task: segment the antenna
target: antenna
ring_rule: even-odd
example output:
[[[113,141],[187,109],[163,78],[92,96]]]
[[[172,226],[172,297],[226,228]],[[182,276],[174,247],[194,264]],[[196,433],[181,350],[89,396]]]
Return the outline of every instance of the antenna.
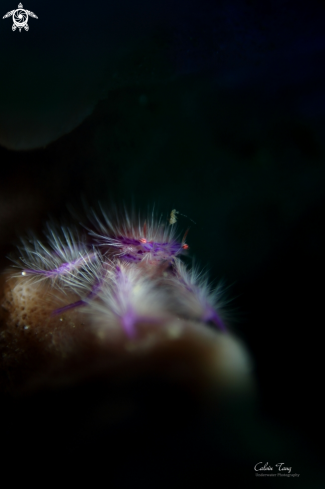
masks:
[[[175,209],[173,209],[170,214],[169,224],[172,225],[176,223],[177,221],[176,213],[177,214],[178,214],[189,219],[189,220],[195,224],[197,223],[194,221],[186,215],[183,214],[179,212]]]

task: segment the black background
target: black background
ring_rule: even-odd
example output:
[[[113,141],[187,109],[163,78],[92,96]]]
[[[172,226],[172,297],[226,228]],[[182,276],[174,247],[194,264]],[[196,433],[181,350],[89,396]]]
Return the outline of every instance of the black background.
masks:
[[[324,210],[324,122],[325,94],[324,89],[325,9],[323,1],[298,2],[286,1],[157,2],[125,2],[32,2],[23,6],[35,12],[39,19],[29,18],[29,32],[11,32],[12,18],[0,21],[1,66],[0,95],[0,242],[2,267],[6,267],[6,256],[17,236],[31,228],[39,232],[49,214],[58,218],[65,215],[67,202],[79,207],[83,195],[89,203],[132,202],[142,210],[153,205],[166,217],[173,208],[195,220],[196,226],[184,217],[179,218],[180,228],[190,227],[188,242],[196,263],[207,268],[214,283],[222,279],[227,287],[227,295],[234,298],[230,307],[234,317],[234,330],[245,342],[253,360],[258,389],[258,415],[268,427],[267,433],[278,430],[278,437],[297,443],[299,456],[319,460],[324,436],[323,411],[323,344]],[[148,469],[153,478],[164,472],[162,459]],[[1,2],[2,15],[17,7],[10,1]],[[298,459],[288,449],[285,462],[290,466]],[[208,443],[204,448],[208,461],[212,450]],[[248,483],[255,483],[248,467]],[[188,432],[184,427],[182,450]],[[216,451],[222,452],[216,434]],[[263,444],[272,444],[266,434]]]

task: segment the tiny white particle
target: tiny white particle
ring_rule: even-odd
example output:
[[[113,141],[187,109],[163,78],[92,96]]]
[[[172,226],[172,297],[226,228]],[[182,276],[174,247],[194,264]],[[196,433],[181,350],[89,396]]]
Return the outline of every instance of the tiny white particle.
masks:
[[[181,326],[177,324],[171,324],[167,329],[168,336],[172,339],[176,339],[180,337],[181,336],[183,331]]]
[[[24,330],[30,329],[29,328],[29,326],[27,324],[25,327],[24,325]]]
[[[106,334],[104,330],[99,330],[97,333],[97,337],[100,339],[104,339],[106,336]]]
[[[63,320],[63,318],[60,318],[61,323]]]
[[[21,276],[26,276],[27,275],[26,272],[23,271],[21,274],[23,275]]]

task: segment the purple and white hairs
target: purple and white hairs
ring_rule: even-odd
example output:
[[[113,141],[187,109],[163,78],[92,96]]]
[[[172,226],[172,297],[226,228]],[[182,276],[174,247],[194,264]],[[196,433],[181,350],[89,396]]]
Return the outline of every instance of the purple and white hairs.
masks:
[[[99,324],[108,328],[119,328],[129,337],[137,336],[137,325],[147,323],[161,327],[171,321],[185,319],[202,323],[214,324],[216,328],[224,332],[226,328],[220,309],[220,290],[211,291],[207,279],[203,277],[194,269],[189,269],[180,258],[190,248],[186,242],[187,233],[180,239],[176,231],[176,210],[172,210],[170,220],[157,219],[153,211],[146,219],[131,213],[116,211],[108,215],[102,210],[100,216],[92,211],[87,227],[71,228],[48,224],[45,235],[47,239],[45,243],[38,240],[34,237],[22,240],[19,248],[19,257],[13,260],[21,280],[46,284],[53,293],[59,290],[69,297],[74,296],[78,299],[73,302],[68,302],[58,309],[53,310],[52,315],[63,315],[72,309],[89,314],[94,325]]]

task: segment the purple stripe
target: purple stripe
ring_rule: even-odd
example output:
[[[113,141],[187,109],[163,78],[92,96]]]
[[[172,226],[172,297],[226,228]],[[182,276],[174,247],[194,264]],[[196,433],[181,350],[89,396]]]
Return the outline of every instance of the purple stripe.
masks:
[[[205,322],[211,321],[222,331],[226,333],[227,329],[219,314],[218,314],[216,310],[211,307],[212,306],[207,305],[207,309],[202,319]]]
[[[43,275],[46,277],[54,277],[58,275],[63,275],[76,268],[85,261],[87,261],[85,257],[81,257],[71,262],[66,262],[60,265],[58,268],[50,270],[41,270],[29,269],[25,269],[22,271],[26,274],[30,274]],[[91,260],[96,256],[94,253],[88,257]]]
[[[74,308],[86,305],[87,304],[85,301],[81,300],[75,302],[58,309],[52,311],[51,316],[55,316],[66,312]]]

